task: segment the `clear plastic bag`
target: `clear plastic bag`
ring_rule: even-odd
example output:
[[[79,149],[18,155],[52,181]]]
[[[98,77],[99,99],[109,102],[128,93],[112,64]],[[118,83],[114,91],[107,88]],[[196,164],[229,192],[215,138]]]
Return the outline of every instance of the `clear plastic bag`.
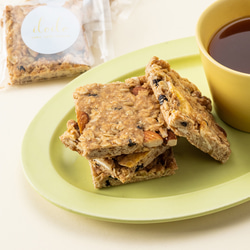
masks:
[[[100,63],[104,62],[113,57],[113,47],[112,40],[108,38],[112,28],[109,0],[34,0],[32,1],[15,1],[15,4],[3,6],[4,8],[2,21],[1,64],[0,75],[3,77],[0,80],[0,87],[4,87],[8,85],[16,85],[25,84],[31,82],[63,77],[69,77],[77,75]]]
[[[112,17],[113,21],[120,21],[128,19],[131,14],[135,8],[136,5],[138,4],[139,0],[110,0],[110,4]]]

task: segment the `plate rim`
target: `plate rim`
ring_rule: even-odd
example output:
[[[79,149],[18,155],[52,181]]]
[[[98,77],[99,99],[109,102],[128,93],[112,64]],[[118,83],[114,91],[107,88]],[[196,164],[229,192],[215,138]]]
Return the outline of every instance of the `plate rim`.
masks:
[[[23,138],[21,155],[23,171],[27,179],[35,190],[46,199],[56,205],[70,211],[101,220],[124,223],[153,223],[174,221],[197,217],[209,214],[229,208],[245,202],[250,199],[248,190],[250,181],[250,173],[247,173],[228,182],[192,192],[173,196],[154,198],[129,198],[111,197],[85,191],[77,188],[64,180],[56,171],[51,164],[50,157],[43,159],[39,156],[36,160],[44,160],[44,165],[48,164],[44,171],[40,165],[38,170],[32,168],[28,152],[33,154],[35,149],[29,146],[29,138],[39,132],[39,121],[45,119],[50,115],[47,108],[58,111],[53,117],[52,126],[47,128],[47,134],[46,141],[36,141],[41,147],[46,148],[42,155],[50,156],[50,140],[58,124],[74,106],[72,95],[73,90],[79,85],[79,81],[85,80],[84,84],[91,83],[93,78],[97,80],[101,79],[105,82],[111,81],[127,74],[143,68],[151,57],[155,55],[168,60],[198,55],[199,53],[194,36],[157,44],[129,53],[113,59],[92,69],[73,80],[48,101],[33,119],[27,129]],[[205,202],[197,204],[195,208],[190,204],[190,198],[195,197],[196,200],[212,193],[220,195],[220,199],[214,200],[211,204]],[[112,64],[121,65],[116,72],[112,72]],[[105,212],[94,206],[95,202],[105,207]],[[225,195],[225,189],[228,193],[228,185],[235,191],[229,195]],[[139,202],[141,207],[146,207],[141,214],[137,207]],[[44,186],[44,179],[49,178],[53,183],[48,182]],[[52,190],[52,185],[56,184],[60,190]],[[161,210],[156,215],[153,211],[161,206]],[[67,101],[59,104],[57,100],[62,98]],[[113,73],[111,78],[106,72]],[[138,58],[130,63],[133,57]],[[167,205],[171,202],[172,209]],[[182,206],[180,206],[180,197],[182,201]],[[126,212],[124,212],[124,205],[126,205]],[[70,201],[66,198],[70,195]],[[39,177],[36,171],[39,171]],[[162,52],[164,49],[164,57]],[[50,176],[46,176],[49,172]],[[150,202],[150,210],[148,207]]]

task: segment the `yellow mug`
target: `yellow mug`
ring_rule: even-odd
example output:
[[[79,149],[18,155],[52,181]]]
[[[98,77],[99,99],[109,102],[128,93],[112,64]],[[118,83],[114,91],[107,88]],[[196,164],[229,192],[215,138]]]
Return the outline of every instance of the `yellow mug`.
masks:
[[[208,46],[214,34],[224,26],[229,23],[240,18],[250,16],[250,0],[218,0],[208,7],[201,15],[198,21],[196,29],[196,38],[200,53],[203,66],[209,86],[214,104],[215,110],[216,112],[223,121],[235,128],[246,132],[250,132],[250,74],[242,73],[231,69],[219,63],[210,56],[208,52]]]

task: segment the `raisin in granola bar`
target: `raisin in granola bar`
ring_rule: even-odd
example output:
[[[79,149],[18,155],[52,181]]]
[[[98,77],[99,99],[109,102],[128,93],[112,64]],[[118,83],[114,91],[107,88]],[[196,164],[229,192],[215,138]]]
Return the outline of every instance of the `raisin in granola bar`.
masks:
[[[153,148],[164,145],[173,146],[176,144],[176,140],[172,140],[174,135],[168,130],[163,117],[160,111],[160,106],[152,91],[151,87],[147,84],[145,76],[131,78],[123,82],[117,82],[105,84],[90,84],[77,88],[73,95],[75,100],[75,108],[77,121],[71,120],[67,122],[67,129],[60,139],[66,146],[89,159],[100,158],[108,158],[120,155],[136,153],[148,151]]]
[[[178,73],[171,69],[169,63],[156,57],[153,57],[146,67],[146,76],[161,106],[161,110],[164,117],[169,128],[178,136],[186,137],[189,142],[210,155],[217,160],[222,162],[226,162],[231,154],[230,145],[227,139],[226,133],[215,121],[211,111],[212,107],[210,99],[202,95],[197,87],[187,79],[181,77]]]
[[[7,66],[9,78],[9,84],[16,85],[24,84],[30,82],[38,81],[62,77],[72,77],[84,72],[90,68],[90,50],[86,39],[86,35],[83,27],[75,43],[69,48],[59,53],[51,54],[42,54],[34,51],[28,47],[27,47],[22,38],[21,33],[21,26],[24,19],[32,10],[39,5],[20,5],[14,6],[8,5],[5,9],[2,22],[5,29],[5,38],[7,58]]]
[[[175,158],[174,157],[172,148],[170,148],[156,158],[146,167],[142,168],[138,168],[131,179],[127,180],[126,182],[122,182],[118,179],[111,176],[109,171],[103,171],[103,170],[99,163],[94,160],[90,160],[90,164],[92,176],[93,183],[95,188],[102,188],[121,185],[131,183],[144,181],[152,179],[160,178],[161,177],[174,175],[176,170],[178,169]]]

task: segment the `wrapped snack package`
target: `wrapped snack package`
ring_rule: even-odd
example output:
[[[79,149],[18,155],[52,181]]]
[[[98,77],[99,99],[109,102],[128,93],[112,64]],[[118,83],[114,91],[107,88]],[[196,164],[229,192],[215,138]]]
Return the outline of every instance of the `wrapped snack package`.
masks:
[[[70,77],[75,76],[86,71],[91,67],[112,58],[112,45],[108,38],[107,33],[111,31],[111,18],[108,0],[95,0],[91,1],[87,0],[38,0],[34,1],[15,1],[19,3],[11,5],[5,5],[3,13],[2,22],[1,60],[5,60],[1,64],[0,73],[2,77],[0,81],[0,87],[4,87],[8,85],[18,85],[36,81],[40,81],[62,77]]]

